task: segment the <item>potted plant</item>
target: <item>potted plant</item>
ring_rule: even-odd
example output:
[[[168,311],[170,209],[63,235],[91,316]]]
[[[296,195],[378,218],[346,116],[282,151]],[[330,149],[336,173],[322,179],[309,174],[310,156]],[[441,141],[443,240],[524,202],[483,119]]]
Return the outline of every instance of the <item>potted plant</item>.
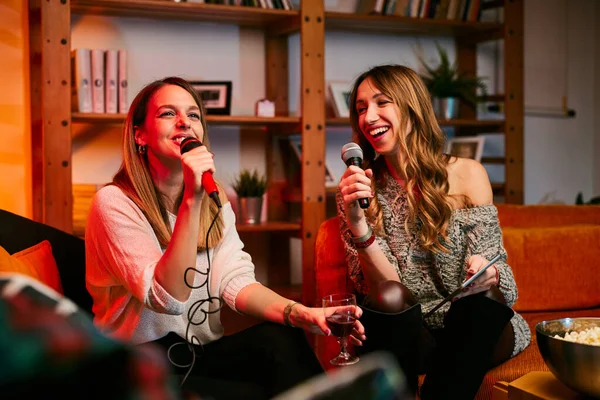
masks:
[[[263,196],[267,188],[267,181],[264,175],[259,174],[257,170],[251,171],[244,168],[234,180],[233,188],[238,197],[238,208],[240,215],[240,219],[241,223],[254,224],[260,223],[262,206]]]
[[[443,47],[436,43],[438,54],[440,58],[440,64],[435,68],[429,65],[419,55],[419,60],[426,72],[422,77],[432,97],[434,107],[434,111],[437,117],[441,119],[451,119],[456,118],[458,107],[458,99],[474,105],[477,103],[477,89],[481,89],[483,95],[487,94],[487,88],[482,78],[464,73],[459,73],[456,63],[451,64],[447,53]]]

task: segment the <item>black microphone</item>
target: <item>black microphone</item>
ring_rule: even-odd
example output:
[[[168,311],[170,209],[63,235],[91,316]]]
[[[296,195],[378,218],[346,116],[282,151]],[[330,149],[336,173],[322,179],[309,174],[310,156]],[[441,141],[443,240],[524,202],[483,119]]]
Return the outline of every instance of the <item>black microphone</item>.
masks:
[[[205,171],[202,175],[202,185],[204,189],[208,194],[210,198],[214,201],[219,208],[223,208],[220,201],[218,188],[214,180],[212,171]],[[187,152],[193,149],[198,147],[203,146],[202,142],[196,138],[189,136],[182,141],[180,145],[180,152],[182,155]]]
[[[359,145],[353,142],[345,144],[342,148],[341,153],[341,157],[344,162],[348,167],[352,165],[357,167],[362,168],[363,156],[362,150]],[[370,202],[368,198],[361,198],[358,200],[360,208],[365,209],[369,207]]]

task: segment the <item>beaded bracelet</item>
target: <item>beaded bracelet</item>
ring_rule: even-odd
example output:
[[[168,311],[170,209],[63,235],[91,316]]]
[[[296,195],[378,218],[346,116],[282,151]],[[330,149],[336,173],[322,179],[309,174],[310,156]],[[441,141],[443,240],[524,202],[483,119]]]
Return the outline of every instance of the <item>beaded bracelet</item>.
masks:
[[[354,244],[357,249],[363,249],[371,245],[375,240],[375,234],[371,229],[370,226],[366,234],[362,236],[357,238],[353,237],[352,240]]]

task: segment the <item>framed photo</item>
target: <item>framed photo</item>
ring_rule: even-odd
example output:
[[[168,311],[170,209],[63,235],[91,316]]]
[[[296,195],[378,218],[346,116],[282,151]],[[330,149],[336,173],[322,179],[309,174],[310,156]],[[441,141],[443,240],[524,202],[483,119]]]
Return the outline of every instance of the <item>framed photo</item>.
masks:
[[[337,118],[345,117],[349,117],[350,98],[351,90],[351,82],[329,82],[329,89],[331,98],[336,115]]]
[[[290,135],[289,140],[290,144],[301,166],[302,163],[302,154],[301,135]],[[338,182],[336,181],[335,177],[330,169],[325,162],[325,187],[333,187],[337,186]]]
[[[457,137],[448,139],[446,145],[446,153],[457,157],[470,158],[481,162],[481,160],[485,138],[481,136],[474,136],[472,137]]]
[[[194,89],[199,94],[208,115],[231,115],[231,101],[232,81],[190,81],[190,83]]]

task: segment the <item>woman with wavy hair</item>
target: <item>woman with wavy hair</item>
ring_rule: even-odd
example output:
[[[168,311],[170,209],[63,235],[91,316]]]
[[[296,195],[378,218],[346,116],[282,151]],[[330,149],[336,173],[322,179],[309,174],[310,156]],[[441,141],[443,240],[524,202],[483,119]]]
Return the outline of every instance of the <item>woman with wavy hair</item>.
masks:
[[[511,309],[517,298],[517,290],[511,269],[507,264],[496,207],[492,204],[492,192],[485,168],[475,160],[455,157],[443,153],[445,136],[436,120],[428,91],[415,71],[401,65],[381,65],[364,72],[355,80],[350,99],[350,117],[354,140],[363,150],[363,167],[349,166],[340,180],[337,201],[348,264],[348,272],[363,303],[363,322],[367,338],[361,351],[388,350],[395,354],[408,379],[411,388],[424,399],[452,398],[467,399],[474,397],[487,370],[522,351],[530,342],[530,332],[523,318]],[[434,307],[498,254],[500,259],[450,302],[431,313]],[[367,209],[360,208],[358,199],[369,199]],[[418,388],[418,374],[426,374],[422,388]]]
[[[86,283],[93,300],[94,323],[101,331],[114,338],[138,345],[154,342],[163,348],[177,374],[182,376],[183,388],[202,397],[224,399],[251,399],[270,398],[323,371],[304,334],[303,329],[318,334],[330,334],[323,308],[310,308],[281,296],[256,281],[252,261],[237,233],[233,210],[222,189],[218,197],[210,197],[205,190],[203,176],[216,170],[210,150],[204,110],[201,100],[188,82],[180,78],[170,77],[150,83],[140,91],[132,103],[125,124],[123,142],[123,164],[111,183],[97,192],[91,204],[86,231]],[[233,310],[267,321],[226,337],[220,316],[221,307],[227,305]],[[362,325],[356,321],[353,341],[359,344],[364,332]],[[198,146],[182,151],[182,142],[190,140]]]

